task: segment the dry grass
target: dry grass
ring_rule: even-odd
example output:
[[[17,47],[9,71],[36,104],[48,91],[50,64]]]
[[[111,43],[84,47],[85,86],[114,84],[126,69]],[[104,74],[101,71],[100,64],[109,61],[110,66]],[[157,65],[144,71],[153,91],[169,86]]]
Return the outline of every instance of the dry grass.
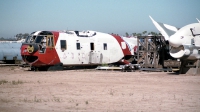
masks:
[[[8,83],[8,81],[4,79],[2,80],[0,80],[0,85],[2,85]]]
[[[0,85],[8,84],[15,85],[24,84],[25,82],[20,80],[14,81],[16,80],[8,81],[4,79],[2,80],[0,80]]]

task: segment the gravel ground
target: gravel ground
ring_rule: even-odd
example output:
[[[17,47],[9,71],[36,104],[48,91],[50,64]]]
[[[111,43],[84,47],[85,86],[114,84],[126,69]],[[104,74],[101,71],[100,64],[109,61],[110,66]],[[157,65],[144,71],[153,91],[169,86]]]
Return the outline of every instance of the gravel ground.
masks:
[[[112,111],[122,111],[131,112],[129,111],[144,112],[148,111],[159,112],[163,111],[172,112],[200,112],[200,75],[179,75],[169,72],[129,72],[111,71],[89,70],[86,69],[82,70],[69,70],[50,72],[38,72],[30,71],[26,68],[22,68],[15,66],[0,66],[0,112],[49,112],[88,111]]]

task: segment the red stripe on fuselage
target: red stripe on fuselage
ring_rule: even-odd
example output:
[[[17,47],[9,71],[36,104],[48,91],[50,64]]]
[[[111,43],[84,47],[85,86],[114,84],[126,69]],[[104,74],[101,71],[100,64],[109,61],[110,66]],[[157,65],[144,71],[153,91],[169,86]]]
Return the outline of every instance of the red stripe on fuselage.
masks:
[[[53,31],[52,32],[54,36],[54,45],[56,45],[59,35],[59,32]]]
[[[127,55],[131,55],[131,53],[129,49],[128,50],[128,45],[126,43],[126,48],[124,49],[122,49],[121,42],[125,42],[124,41],[120,36],[116,35],[112,35],[118,42],[123,52],[124,56]]]

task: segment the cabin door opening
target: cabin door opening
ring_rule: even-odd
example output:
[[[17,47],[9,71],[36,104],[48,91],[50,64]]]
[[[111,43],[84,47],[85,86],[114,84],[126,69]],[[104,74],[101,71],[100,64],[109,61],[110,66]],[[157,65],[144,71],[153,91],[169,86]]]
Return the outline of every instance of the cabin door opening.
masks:
[[[52,50],[54,47],[54,39],[52,35],[48,36],[47,37],[47,48],[50,48]]]
[[[49,48],[50,48],[51,51],[54,47],[54,39],[52,35],[45,35],[43,36],[37,36],[40,37],[40,42],[41,40],[40,45],[40,53],[46,53],[46,49]],[[37,38],[37,40],[38,40],[38,39]],[[49,52],[49,51],[48,50],[48,52]]]
[[[90,51],[91,49],[89,56],[89,63],[97,64],[101,64],[102,62],[102,55],[100,51],[100,49],[101,47],[99,42],[96,42],[96,44],[92,43],[90,43]]]
[[[54,59],[55,57],[56,52],[54,46],[55,48],[54,40],[54,36],[52,35],[47,35],[46,38],[46,45],[44,49],[46,50],[46,54],[47,54],[46,58]],[[53,60],[52,59],[52,61],[53,61]]]

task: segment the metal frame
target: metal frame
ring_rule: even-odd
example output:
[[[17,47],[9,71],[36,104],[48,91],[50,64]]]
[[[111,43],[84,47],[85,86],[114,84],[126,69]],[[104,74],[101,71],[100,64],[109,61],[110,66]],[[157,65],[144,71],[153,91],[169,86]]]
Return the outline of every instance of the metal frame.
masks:
[[[163,36],[138,36],[137,43],[138,48],[137,53],[137,64],[140,64],[141,66],[141,68],[167,68],[178,67],[181,65],[177,63],[175,67],[174,64],[175,63],[179,61],[173,59],[169,54],[169,46],[167,42],[165,40]],[[168,64],[165,66],[166,62]],[[173,63],[171,63],[172,61]]]

